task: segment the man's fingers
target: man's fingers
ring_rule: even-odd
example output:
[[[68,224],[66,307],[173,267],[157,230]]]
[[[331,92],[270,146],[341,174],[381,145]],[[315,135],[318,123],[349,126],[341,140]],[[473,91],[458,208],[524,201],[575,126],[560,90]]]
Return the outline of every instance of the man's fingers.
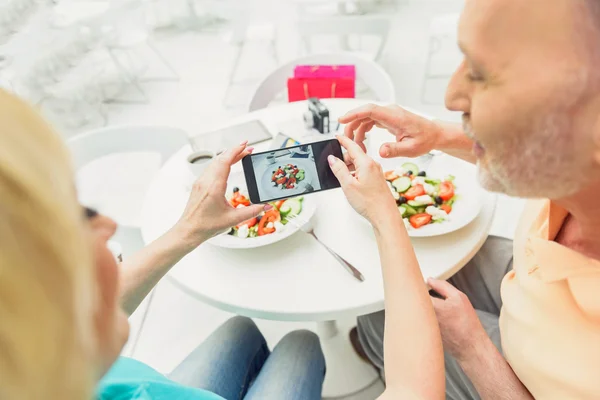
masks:
[[[356,179],[352,176],[348,167],[343,161],[332,155],[328,157],[329,164],[332,171],[342,186],[343,187],[348,185]]]
[[[372,129],[375,124],[375,122],[371,120],[372,121],[363,121],[356,131],[355,132],[354,136],[354,141],[359,144],[361,144],[365,141],[366,133],[368,132]]]
[[[339,123],[348,123],[356,120],[371,119],[379,123],[383,123],[385,125],[391,125],[394,121],[394,110],[388,107],[385,107],[373,104],[369,104],[350,111],[339,119]]]
[[[381,107],[374,104],[368,104],[351,110],[341,117],[339,118],[339,122],[345,124],[355,120],[360,119],[371,118],[372,113],[376,108]]]
[[[345,125],[344,130],[344,135],[352,140],[354,140],[354,133],[357,128],[361,125],[362,120],[355,120]]]
[[[342,146],[346,149],[348,155],[353,164],[358,165],[362,162],[369,158],[368,157],[363,149],[356,143],[350,139],[344,136],[336,136]]]
[[[430,287],[442,296],[447,299],[447,298],[455,296],[459,291],[452,285],[446,281],[430,278],[426,281]]]
[[[393,142],[384,143],[380,148],[380,156],[384,158],[403,157],[412,157],[418,155],[414,148],[414,144],[409,140],[403,140],[399,142]]]

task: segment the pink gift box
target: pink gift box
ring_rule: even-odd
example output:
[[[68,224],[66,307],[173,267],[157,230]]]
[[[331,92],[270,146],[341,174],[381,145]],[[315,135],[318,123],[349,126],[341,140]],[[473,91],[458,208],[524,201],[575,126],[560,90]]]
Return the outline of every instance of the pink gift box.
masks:
[[[297,65],[294,70],[294,78],[335,78],[356,79],[355,65]]]

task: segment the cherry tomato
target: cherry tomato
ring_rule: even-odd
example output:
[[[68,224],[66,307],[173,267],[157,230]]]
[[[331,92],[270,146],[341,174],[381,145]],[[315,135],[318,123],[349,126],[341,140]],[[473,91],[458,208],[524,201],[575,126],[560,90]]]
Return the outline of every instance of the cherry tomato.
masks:
[[[386,180],[391,182],[392,181],[393,181],[400,177],[395,173],[396,172],[392,170],[384,173],[384,176]]]
[[[403,196],[408,200],[413,200],[417,197],[426,194],[423,185],[418,184],[413,186],[404,193]]]
[[[445,201],[447,201],[451,199],[454,195],[454,185],[450,182],[446,181],[441,183],[439,196]]]
[[[411,216],[409,219],[410,224],[415,228],[419,228],[430,223],[432,219],[432,215],[425,213],[421,213]]]
[[[452,206],[448,204],[444,204],[440,206],[440,209],[444,210],[448,215],[452,210]]]
[[[277,179],[276,182],[278,185],[283,184],[287,181],[287,179],[284,175],[284,177]]]

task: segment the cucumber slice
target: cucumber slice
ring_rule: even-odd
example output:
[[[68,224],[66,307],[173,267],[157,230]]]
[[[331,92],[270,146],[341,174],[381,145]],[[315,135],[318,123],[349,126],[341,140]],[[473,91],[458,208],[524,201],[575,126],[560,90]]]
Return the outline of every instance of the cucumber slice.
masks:
[[[423,206],[423,203],[414,200],[410,200],[406,203],[412,207],[419,207]]]
[[[392,182],[393,187],[400,193],[403,193],[408,190],[411,186],[411,179],[408,177],[405,176],[398,178]]]
[[[404,207],[406,211],[405,212],[404,217],[407,217],[418,214],[417,213],[417,212],[414,208],[407,204],[405,204],[401,207]]]
[[[418,214],[420,214],[425,213],[426,207],[427,206],[422,206],[415,208],[415,212]]]
[[[295,215],[299,214],[302,210],[302,202],[296,199],[287,199],[282,205],[280,209],[280,213],[285,215],[286,216],[290,214],[294,214]]]
[[[284,218],[290,214],[292,210],[290,206],[283,203],[279,210],[281,218]]]
[[[419,171],[419,170],[418,166],[413,163],[405,163],[401,166],[404,170],[409,171],[410,171],[414,174],[412,175],[417,175]]]
[[[407,212],[407,210],[405,206],[398,206],[398,210],[399,210],[402,217],[404,217],[404,216]]]

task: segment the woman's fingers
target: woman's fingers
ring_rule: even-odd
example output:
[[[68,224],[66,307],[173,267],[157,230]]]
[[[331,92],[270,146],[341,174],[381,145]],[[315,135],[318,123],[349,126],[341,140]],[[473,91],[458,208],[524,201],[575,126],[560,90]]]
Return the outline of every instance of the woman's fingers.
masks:
[[[244,157],[248,155],[253,151],[253,147],[247,148],[247,140],[238,145],[219,154],[204,173],[200,180],[206,176],[210,181],[224,191],[226,187],[231,168],[231,166],[240,161]]]
[[[353,182],[355,179],[352,175],[346,163],[336,157],[332,155],[328,155],[328,160],[330,167],[332,171],[342,186],[345,187]]]

